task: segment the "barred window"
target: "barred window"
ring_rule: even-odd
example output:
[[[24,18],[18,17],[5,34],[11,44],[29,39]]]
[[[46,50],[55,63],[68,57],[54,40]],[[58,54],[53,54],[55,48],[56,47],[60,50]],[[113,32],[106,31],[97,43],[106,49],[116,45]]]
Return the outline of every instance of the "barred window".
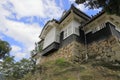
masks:
[[[67,27],[64,31],[64,39],[71,35],[73,33],[72,28],[72,26]]]

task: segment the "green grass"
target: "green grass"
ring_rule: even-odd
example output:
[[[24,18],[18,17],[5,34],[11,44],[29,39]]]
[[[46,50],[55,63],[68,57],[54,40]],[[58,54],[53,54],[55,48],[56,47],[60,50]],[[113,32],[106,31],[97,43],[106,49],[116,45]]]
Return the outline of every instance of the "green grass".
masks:
[[[57,65],[61,67],[65,67],[70,66],[70,63],[63,58],[60,58],[56,60],[55,63]]]
[[[91,61],[85,64],[74,64],[62,58],[60,58],[54,61],[51,61],[47,62],[42,65],[43,69],[44,69],[42,73],[39,73],[39,70],[38,73],[32,74],[28,74],[30,75],[26,76],[27,78],[23,80],[38,80],[36,79],[41,80],[119,80],[120,78],[120,70],[118,69],[117,71],[113,69],[112,69],[109,67],[115,68],[117,67],[115,67],[105,63],[95,61]]]

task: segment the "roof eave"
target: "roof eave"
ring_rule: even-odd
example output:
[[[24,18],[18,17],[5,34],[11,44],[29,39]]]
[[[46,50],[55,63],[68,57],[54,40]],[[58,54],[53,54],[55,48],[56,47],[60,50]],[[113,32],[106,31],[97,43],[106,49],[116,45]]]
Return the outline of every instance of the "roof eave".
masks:
[[[87,26],[89,24],[99,17],[105,13],[105,11],[102,11],[100,12],[96,15],[89,21],[87,22],[83,25],[81,26],[83,27]]]

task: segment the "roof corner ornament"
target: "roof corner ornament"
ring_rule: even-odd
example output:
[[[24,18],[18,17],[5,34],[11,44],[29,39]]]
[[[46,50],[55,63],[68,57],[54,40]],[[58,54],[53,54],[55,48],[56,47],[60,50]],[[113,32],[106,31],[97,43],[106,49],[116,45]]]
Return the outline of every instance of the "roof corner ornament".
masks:
[[[67,11],[65,9],[62,14],[62,18],[66,13]]]

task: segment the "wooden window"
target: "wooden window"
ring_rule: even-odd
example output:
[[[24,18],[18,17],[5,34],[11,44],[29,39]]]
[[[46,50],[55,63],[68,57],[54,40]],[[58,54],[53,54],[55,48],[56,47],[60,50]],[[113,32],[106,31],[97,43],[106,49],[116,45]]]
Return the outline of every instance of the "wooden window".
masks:
[[[67,27],[64,31],[64,39],[71,35],[73,33],[72,26]]]

